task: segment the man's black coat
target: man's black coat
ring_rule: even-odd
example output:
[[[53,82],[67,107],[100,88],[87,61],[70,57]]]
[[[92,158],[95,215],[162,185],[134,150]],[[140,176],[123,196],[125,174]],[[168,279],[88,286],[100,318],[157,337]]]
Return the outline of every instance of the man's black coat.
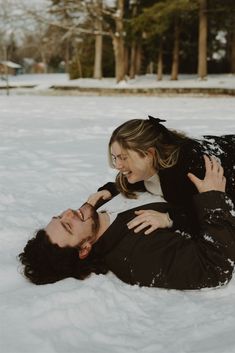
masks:
[[[199,230],[197,234],[191,234],[175,229],[159,229],[147,236],[142,232],[137,234],[127,228],[127,222],[134,217],[134,210],[141,209],[152,209],[162,212],[168,211],[169,204],[163,203],[153,203],[120,213],[116,219],[93,247],[92,254],[105,259],[107,267],[123,281],[132,285],[137,284],[141,286],[159,287],[171,289],[197,289],[207,287],[216,287],[228,283],[232,276],[235,258],[235,216],[231,200],[222,192],[211,191],[193,196]]]

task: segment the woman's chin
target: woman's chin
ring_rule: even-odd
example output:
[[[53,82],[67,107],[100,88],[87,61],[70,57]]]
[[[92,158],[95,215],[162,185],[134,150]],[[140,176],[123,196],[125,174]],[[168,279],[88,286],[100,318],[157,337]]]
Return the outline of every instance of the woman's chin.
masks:
[[[137,182],[138,181],[140,181],[136,179],[138,178],[136,178],[132,175],[128,177],[127,178],[128,182],[131,184],[133,184]]]

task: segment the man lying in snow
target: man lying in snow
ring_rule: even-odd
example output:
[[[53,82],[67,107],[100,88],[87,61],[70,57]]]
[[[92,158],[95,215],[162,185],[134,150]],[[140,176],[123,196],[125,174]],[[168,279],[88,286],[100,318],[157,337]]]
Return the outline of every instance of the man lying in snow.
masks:
[[[86,203],[78,210],[69,209],[58,216],[54,217],[44,229],[38,231],[35,237],[29,241],[19,257],[24,267],[24,274],[32,283],[41,284],[51,283],[69,277],[84,279],[92,272],[105,274],[110,270],[124,282],[134,285],[186,290],[220,286],[229,282],[233,274],[235,255],[235,215],[232,202],[224,193],[226,181],[223,175],[223,169],[214,158],[210,159],[205,156],[206,173],[202,181],[192,174],[190,178],[200,193],[194,196],[197,220],[200,230],[196,235],[188,225],[188,233],[185,229],[186,220],[184,215],[172,210],[168,203],[153,197],[159,197],[146,192],[140,193],[137,200],[133,201],[132,208],[121,212],[120,204],[121,196],[118,201],[119,205],[117,217],[113,220],[114,210],[111,201],[105,204],[105,209],[96,210],[91,204]],[[159,212],[159,228],[149,235],[145,234],[144,230],[136,234],[131,222],[135,215],[135,211],[153,209]],[[184,223],[183,232],[179,228],[180,222]],[[138,202],[138,207],[134,206],[134,201]]]

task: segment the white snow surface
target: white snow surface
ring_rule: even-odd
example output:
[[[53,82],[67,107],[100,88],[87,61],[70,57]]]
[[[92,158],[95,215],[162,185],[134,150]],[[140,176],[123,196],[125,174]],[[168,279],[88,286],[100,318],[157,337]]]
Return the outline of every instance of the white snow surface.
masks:
[[[231,74],[208,75],[207,79],[203,80],[198,79],[197,75],[179,74],[179,80],[171,81],[169,75],[164,75],[163,80],[158,82],[155,74],[149,74],[141,76],[138,76],[134,79],[127,79],[126,81],[122,81],[117,84],[115,78],[104,78],[101,80],[97,80],[90,78],[82,78],[73,80],[69,80],[68,74],[22,74],[24,75],[13,76],[9,76],[9,83],[17,87],[28,85],[35,85],[35,91],[46,89],[54,85],[58,86],[77,87],[107,88],[118,89],[123,88],[127,89],[136,88],[196,88],[207,89],[205,88],[235,89],[235,75]],[[0,87],[5,87],[6,84],[3,79],[0,83]]]
[[[83,203],[89,194],[93,192],[106,181],[113,180],[115,173],[107,165],[107,143],[113,129],[126,120],[138,117],[145,118],[148,114],[167,119],[166,126],[181,130],[192,136],[197,137],[203,134],[235,134],[235,99],[231,97],[139,97],[129,96],[104,97],[80,96],[7,96],[0,95],[0,214],[1,220],[0,275],[0,353],[7,353],[137,353],[235,353],[235,282],[234,278],[225,288],[199,291],[181,291],[152,288],[141,288],[123,283],[110,273],[106,275],[93,275],[85,281],[79,281],[71,278],[52,284],[41,286],[36,286],[28,282],[21,274],[17,256],[36,229],[47,224],[51,216],[69,207],[77,207]]]

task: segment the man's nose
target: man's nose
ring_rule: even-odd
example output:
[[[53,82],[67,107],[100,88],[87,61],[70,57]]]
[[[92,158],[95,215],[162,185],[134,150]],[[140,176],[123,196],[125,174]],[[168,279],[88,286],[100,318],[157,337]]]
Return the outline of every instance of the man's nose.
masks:
[[[69,219],[73,217],[73,213],[71,209],[67,209],[62,215],[62,219]]]

